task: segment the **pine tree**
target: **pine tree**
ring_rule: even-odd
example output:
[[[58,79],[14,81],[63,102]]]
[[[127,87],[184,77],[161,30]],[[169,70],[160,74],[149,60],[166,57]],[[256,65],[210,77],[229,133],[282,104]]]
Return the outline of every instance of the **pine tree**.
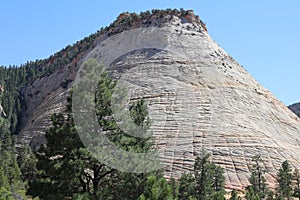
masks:
[[[5,188],[10,189],[10,187],[7,177],[5,175],[3,167],[1,165],[0,170],[0,186],[1,188]]]
[[[178,195],[178,199],[181,200],[185,200],[190,198],[191,197],[195,197],[196,195],[196,184],[194,176],[190,173],[186,174],[183,174],[178,181],[179,182]]]
[[[118,171],[109,167],[95,159],[83,145],[77,133],[71,111],[71,106],[69,102],[65,114],[55,114],[52,118],[53,126],[46,132],[47,146],[40,148],[36,155],[38,160],[37,165],[38,172],[34,180],[29,182],[29,188],[28,193],[34,196],[38,196],[43,199],[83,198],[88,196],[91,199],[137,199],[143,192],[149,174],[131,174]],[[112,117],[111,104],[111,96],[115,83],[109,78],[107,73],[103,73],[101,77],[95,99],[96,103],[96,112],[99,123],[103,131],[110,133],[106,136],[117,145],[126,150],[134,152],[146,152],[150,150],[152,142],[149,142],[149,139],[137,138],[128,135],[118,128],[117,124]],[[149,124],[148,113],[142,100],[134,103],[130,106],[130,110],[131,116],[136,124],[147,127]],[[67,100],[71,102],[71,97]]]
[[[221,199],[225,199],[224,195],[225,195],[224,185],[225,179],[223,175],[224,171],[221,167],[214,164],[209,161],[209,156],[211,155],[202,152],[202,156],[197,158],[195,162],[194,169],[195,178],[196,182],[196,198],[206,200],[210,199],[214,200]]]
[[[234,190],[231,192],[231,196],[229,200],[241,200],[241,197],[239,196],[237,191],[235,190]]]
[[[154,176],[148,176],[146,184],[145,189],[143,193],[138,199],[139,200],[172,200],[173,198],[172,191],[171,187],[165,179],[166,178]]]
[[[19,155],[17,159],[21,172],[21,177],[24,183],[25,182],[31,180],[33,180],[37,172],[36,166],[37,162],[37,160],[29,146],[25,146],[25,145],[21,147],[19,151]]]
[[[176,198],[178,195],[179,184],[177,180],[174,178],[172,176],[169,182],[169,183],[171,187],[172,195],[173,199],[177,199]]]
[[[283,198],[290,199],[292,195],[292,169],[288,161],[284,161],[282,164],[282,165],[277,174],[277,180],[278,184],[277,191],[277,197],[280,199],[285,199]]]
[[[252,188],[251,186],[247,189],[245,198],[248,200],[260,200],[260,198],[258,194],[254,192],[253,186]]]
[[[209,159],[209,154],[203,152],[201,157],[197,157],[194,166],[193,174],[191,173],[187,174],[183,174],[178,181],[178,194],[177,198],[180,200],[192,199],[209,200],[224,200],[225,191],[224,188],[225,177],[223,176],[224,172],[223,168],[212,163]]]
[[[265,171],[261,165],[262,160],[261,159],[260,155],[256,155],[258,156],[254,156],[252,160],[253,160],[254,164],[252,167],[251,171],[251,175],[248,180],[249,180],[250,184],[247,188],[246,190],[250,192],[250,188],[252,188],[254,194],[260,197],[260,198],[264,198],[265,197],[267,193],[267,189],[266,180],[264,175]]]
[[[14,200],[14,197],[11,191],[4,187],[0,187],[0,200]]]
[[[296,167],[293,174],[294,186],[295,184],[294,189],[294,194],[293,196],[298,198],[300,200],[300,172]]]
[[[97,160],[84,148],[76,131],[73,119],[72,118],[71,113],[68,112],[67,117],[62,114],[56,114],[52,117],[53,127],[46,132],[47,146],[40,148],[36,155],[38,160],[37,165],[38,172],[36,177],[33,181],[29,182],[29,187],[28,194],[35,196],[38,196],[43,199],[71,197],[79,193],[86,193],[96,197],[99,190],[100,185],[104,182],[108,175],[114,171]]]
[[[265,199],[268,200],[274,200],[274,192],[271,190],[270,189],[267,193],[267,195]]]
[[[9,124],[8,120],[0,117],[0,172],[0,181],[1,195],[3,195],[8,199],[12,197],[10,196],[20,190],[24,189],[24,186],[20,178],[21,173],[16,159],[16,152],[14,138],[13,138],[9,129]]]

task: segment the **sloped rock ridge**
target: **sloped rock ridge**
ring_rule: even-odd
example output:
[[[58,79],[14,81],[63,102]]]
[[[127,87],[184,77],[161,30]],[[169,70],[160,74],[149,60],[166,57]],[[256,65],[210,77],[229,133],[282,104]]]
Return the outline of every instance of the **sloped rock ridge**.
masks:
[[[267,171],[267,181],[272,185],[275,181],[276,171],[284,160],[288,160],[295,167],[300,168],[300,119],[266,89],[256,81],[208,35],[205,24],[190,11],[172,11],[147,14],[145,18],[127,13],[120,14],[112,29],[96,38],[94,44],[78,62],[76,68],[69,65],[57,70],[49,76],[36,80],[22,91],[28,105],[20,138],[23,142],[30,142],[35,147],[44,142],[43,137],[46,128],[50,126],[49,115],[62,110],[66,102],[66,94],[75,78],[80,65],[86,58],[92,57],[105,64],[111,76],[127,86],[131,100],[144,98],[148,106],[150,118],[154,121],[151,127],[165,172],[165,177],[178,177],[183,173],[191,170],[196,157],[204,149],[212,155],[212,161],[225,168],[226,184],[228,188],[243,189],[248,185],[248,178],[252,164],[252,157],[259,154]],[[65,87],[60,86],[66,80],[70,80],[70,84]]]
[[[33,62],[31,67],[37,66],[41,70],[46,72],[42,76],[38,76],[35,80],[31,80],[29,84],[21,89],[21,97],[22,101],[25,105],[20,115],[20,120],[18,126],[20,128],[19,135],[19,142],[18,147],[22,143],[29,143],[34,150],[46,142],[43,136],[46,130],[51,126],[51,122],[50,118],[53,113],[63,112],[65,106],[69,88],[71,87],[80,66],[87,55],[99,44],[108,38],[123,31],[134,29],[140,27],[158,27],[169,21],[175,16],[179,18],[181,23],[197,23],[205,31],[207,31],[204,23],[200,20],[199,16],[195,15],[192,10],[181,10],[173,9],[162,10],[154,9],[151,11],[141,12],[140,14],[124,12],[118,16],[116,20],[107,27],[101,28],[98,32],[87,37],[71,46],[70,45],[57,53],[44,60]]]

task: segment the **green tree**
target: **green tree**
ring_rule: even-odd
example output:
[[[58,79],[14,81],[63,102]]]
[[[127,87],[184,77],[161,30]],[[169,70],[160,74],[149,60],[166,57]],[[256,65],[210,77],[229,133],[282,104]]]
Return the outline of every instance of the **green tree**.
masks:
[[[277,180],[278,184],[277,191],[277,195],[279,199],[285,199],[283,198],[290,199],[291,199],[292,193],[292,169],[288,161],[284,161],[282,164],[282,165],[277,174]]]
[[[188,174],[183,174],[178,181],[179,182],[178,193],[178,199],[181,200],[186,200],[192,197],[195,197],[196,195],[196,182],[194,176],[190,173],[186,173]]]
[[[138,199],[141,200],[172,200],[173,198],[172,189],[171,187],[165,179],[166,178],[154,176],[148,176],[146,184],[145,189],[143,193]]]
[[[270,189],[267,193],[267,195],[265,199],[268,200],[274,200],[274,192],[271,190]]]
[[[229,200],[241,200],[241,197],[239,196],[237,191],[235,190],[234,190],[231,192],[231,196]]]
[[[21,172],[21,177],[23,181],[23,182],[31,180],[33,180],[37,172],[36,166],[37,162],[37,160],[35,156],[29,146],[25,146],[25,145],[20,148],[19,155],[17,159]]]
[[[265,171],[263,167],[261,165],[262,160],[259,154],[258,156],[254,156],[252,160],[253,160],[254,163],[251,169],[251,175],[248,180],[249,180],[250,184],[247,188],[246,191],[250,190],[251,187],[254,193],[255,194],[261,198],[263,198],[266,196],[267,190],[266,180],[264,175]]]
[[[93,157],[83,145],[76,130],[71,112],[71,96],[65,114],[55,114],[52,118],[53,126],[46,132],[47,146],[40,148],[36,155],[38,160],[37,165],[38,172],[34,180],[29,182],[29,186],[28,195],[38,196],[42,199],[56,199],[71,198],[75,196],[79,199],[81,198],[100,199],[137,199],[143,192],[149,174],[131,174],[117,171],[101,163]],[[112,116],[111,103],[112,90],[116,85],[109,77],[107,73],[103,73],[99,82],[95,100],[96,102],[96,113],[98,121],[102,129],[115,144],[126,150],[134,152],[148,152],[151,148],[151,144],[150,139],[136,138],[128,135],[118,128],[116,122]],[[147,116],[148,114],[143,100],[132,103],[130,107],[130,114],[136,124],[147,127],[150,122]]]
[[[260,200],[259,194],[255,193],[253,187],[251,186],[249,187],[247,188],[249,189],[247,189],[245,198],[248,200]]]
[[[9,200],[10,197],[7,195],[16,193],[21,190],[24,189],[24,185],[21,180],[20,177],[21,173],[18,164],[17,165],[16,152],[14,138],[13,138],[9,129],[9,123],[7,119],[4,119],[0,117],[0,155],[1,153],[0,162],[0,186],[2,195],[6,196]]]
[[[9,189],[10,187],[7,177],[6,178],[2,165],[0,168],[0,187],[7,188]]]
[[[108,175],[114,171],[94,158],[83,145],[77,133],[71,111],[71,97],[67,99],[69,103],[66,110],[66,114],[53,114],[52,119],[53,126],[46,132],[45,136],[47,140],[47,147],[41,147],[36,154],[38,160],[37,165],[37,175],[34,180],[29,182],[29,187],[28,194],[34,196],[38,196],[42,199],[59,199],[67,197],[71,198],[77,194],[82,194],[86,193],[96,198],[99,191],[102,186],[106,181]],[[108,91],[112,85],[105,85],[105,86]],[[107,81],[105,77],[102,80]]]
[[[11,191],[8,190],[4,187],[0,187],[0,200],[14,200],[14,196],[13,196]]]
[[[34,179],[29,182],[29,187],[28,194],[34,196],[38,196],[42,199],[61,199],[66,196],[71,196],[79,192],[85,192],[89,188],[87,184],[89,180],[88,181],[89,174],[84,172],[84,168],[93,161],[84,150],[76,132],[73,122],[69,114],[66,120],[62,114],[55,114],[52,118],[53,126],[46,132],[47,146],[45,147],[42,146],[36,154],[38,160],[37,165],[37,173]]]
[[[178,181],[178,194],[177,198],[180,200],[196,199],[205,200],[223,200],[225,199],[224,195],[226,194],[224,187],[225,177],[223,176],[224,172],[223,168],[212,163],[209,159],[210,155],[204,152],[203,151],[201,157],[197,157],[194,166],[193,174],[191,173],[187,174],[183,174]]]
[[[169,182],[169,183],[171,187],[173,199],[177,199],[175,198],[177,197],[179,193],[178,194],[179,188],[179,183],[176,179],[172,177]]]
[[[224,185],[225,179],[223,175],[224,171],[221,167],[214,164],[208,159],[210,155],[206,153],[202,153],[202,156],[197,158],[195,162],[194,168],[194,172],[196,184],[196,198],[205,200],[214,199],[214,200],[221,199],[225,199],[224,195],[225,195]]]
[[[293,174],[294,186],[295,184],[294,189],[294,194],[293,196],[298,198],[300,200],[300,172],[296,167]]]

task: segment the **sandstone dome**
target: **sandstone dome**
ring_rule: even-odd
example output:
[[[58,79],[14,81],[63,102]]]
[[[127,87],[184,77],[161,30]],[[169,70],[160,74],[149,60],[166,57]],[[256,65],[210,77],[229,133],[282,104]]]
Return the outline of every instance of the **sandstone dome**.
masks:
[[[244,189],[247,185],[253,156],[260,155],[267,171],[266,176],[268,182],[272,185],[275,181],[276,171],[284,160],[288,160],[294,167],[300,168],[300,119],[281,102],[274,97],[272,93],[262,86],[249,74],[209,36],[205,26],[190,10],[184,17],[170,14],[160,17],[151,17],[132,24],[131,28],[122,30],[122,26],[117,27],[95,40],[94,45],[81,59],[79,63],[84,61],[88,57],[92,57],[105,64],[111,76],[115,79],[127,84],[131,100],[144,98],[147,103],[150,117],[153,122],[151,127],[165,172],[165,177],[178,177],[183,173],[191,170],[195,159],[204,148],[210,154],[212,161],[225,169],[226,184],[228,188]],[[58,86],[66,78],[74,80],[78,69],[67,66],[47,77],[33,82],[34,88],[24,88],[24,93],[41,87],[51,94],[46,101],[43,97],[35,100],[41,102],[32,111],[25,124],[20,137],[32,139],[34,133],[37,138],[42,138],[44,128],[50,125],[45,116],[58,111],[65,103],[66,91]],[[124,13],[116,21],[120,21],[131,15]],[[39,125],[43,125],[38,132],[30,132]]]

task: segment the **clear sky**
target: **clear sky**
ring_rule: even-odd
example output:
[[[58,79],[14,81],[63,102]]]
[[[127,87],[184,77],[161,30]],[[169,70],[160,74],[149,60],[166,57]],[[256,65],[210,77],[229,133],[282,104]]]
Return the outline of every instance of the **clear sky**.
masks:
[[[253,0],[249,1],[237,0],[141,0],[93,0],[64,0],[60,1],[20,0],[2,0],[0,4],[0,65],[18,65],[27,61],[45,58],[67,46],[97,31],[101,27],[109,25],[123,11],[138,12],[154,9],[175,8],[193,9],[207,25],[209,34],[258,81],[272,92],[277,97],[287,105],[300,101],[300,0]]]

